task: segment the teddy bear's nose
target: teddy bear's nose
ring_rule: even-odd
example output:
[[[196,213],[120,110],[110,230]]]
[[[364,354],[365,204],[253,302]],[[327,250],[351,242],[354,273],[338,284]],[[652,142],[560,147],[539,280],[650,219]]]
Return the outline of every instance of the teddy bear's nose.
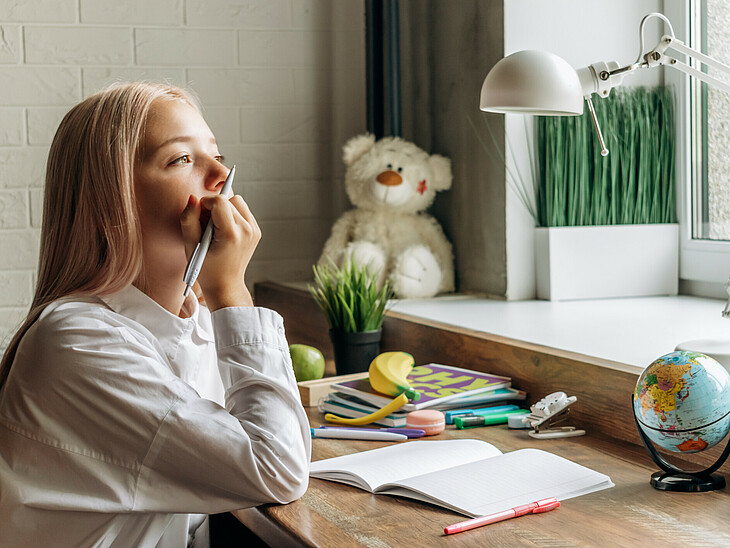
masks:
[[[399,186],[402,182],[402,177],[397,173],[393,171],[389,170],[381,173],[377,176],[376,180],[381,184],[387,186]]]

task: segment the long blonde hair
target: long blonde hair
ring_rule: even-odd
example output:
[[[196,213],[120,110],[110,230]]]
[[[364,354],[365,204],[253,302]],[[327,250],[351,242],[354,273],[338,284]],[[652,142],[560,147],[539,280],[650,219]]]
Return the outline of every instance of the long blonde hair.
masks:
[[[134,169],[139,159],[147,117],[152,103],[161,98],[182,100],[197,108],[195,101],[187,92],[173,86],[145,83],[125,83],[113,85],[89,97],[71,109],[62,120],[51,145],[46,170],[41,245],[36,289],[29,313],[24,322],[11,340],[0,364],[0,389],[7,378],[21,339],[49,303],[71,294],[100,295],[112,293],[131,283],[139,276],[142,266],[141,236],[133,183]]]

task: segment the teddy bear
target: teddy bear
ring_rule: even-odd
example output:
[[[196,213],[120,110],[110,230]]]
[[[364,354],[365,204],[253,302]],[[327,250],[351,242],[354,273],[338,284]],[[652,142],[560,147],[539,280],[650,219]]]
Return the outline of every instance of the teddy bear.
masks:
[[[437,192],[449,189],[452,183],[451,161],[447,158],[436,154],[430,155],[411,142],[395,137],[386,137],[376,141],[372,134],[362,134],[348,140],[343,147],[343,160],[346,166],[345,183],[346,192],[354,208],[346,212],[335,222],[318,262],[321,265],[335,264],[341,266],[348,263],[366,268],[376,277],[379,288],[388,279],[397,298],[423,298],[454,291],[454,272],[452,247],[438,222],[424,211],[431,205]]]

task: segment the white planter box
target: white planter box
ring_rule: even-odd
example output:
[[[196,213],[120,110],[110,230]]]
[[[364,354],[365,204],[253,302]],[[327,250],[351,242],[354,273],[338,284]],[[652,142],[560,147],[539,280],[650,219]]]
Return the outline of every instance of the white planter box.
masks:
[[[626,225],[536,228],[535,236],[537,293],[538,299],[559,300],[648,296],[655,295],[676,295],[678,291],[678,224],[647,224],[643,225]]]

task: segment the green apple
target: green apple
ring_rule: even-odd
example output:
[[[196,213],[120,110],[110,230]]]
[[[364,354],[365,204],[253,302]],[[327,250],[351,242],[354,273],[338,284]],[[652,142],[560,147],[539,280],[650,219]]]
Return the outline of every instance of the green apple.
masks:
[[[325,360],[322,354],[317,348],[302,344],[291,344],[289,347],[294,372],[297,382],[311,380],[319,379],[323,377],[325,369]]]

